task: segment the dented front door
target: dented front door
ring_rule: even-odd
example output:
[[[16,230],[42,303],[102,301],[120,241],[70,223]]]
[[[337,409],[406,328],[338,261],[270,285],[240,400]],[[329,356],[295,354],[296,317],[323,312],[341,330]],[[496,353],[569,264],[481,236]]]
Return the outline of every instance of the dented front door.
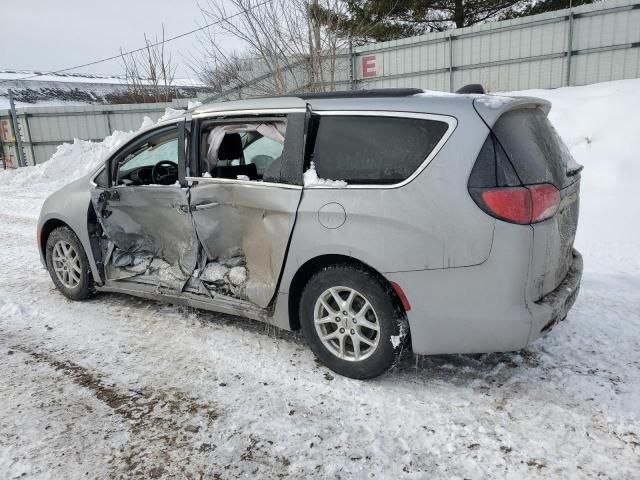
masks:
[[[106,249],[109,258],[105,259],[107,278],[112,280],[125,279],[135,280],[151,270],[155,270],[158,285],[173,290],[181,291],[197,264],[198,244],[188,210],[188,196],[186,188],[145,186],[120,186],[100,191],[94,191],[93,202],[104,232],[112,247]]]
[[[184,165],[186,160],[184,152],[184,121],[174,125],[155,130],[133,140],[116,153],[109,163],[109,179],[107,188],[98,186],[92,193],[92,202],[104,234],[102,239],[103,261],[107,280],[128,280],[154,284],[173,291],[181,291],[196,267],[199,246],[189,211],[188,188],[184,179]],[[171,164],[178,168],[166,184],[157,184],[146,177],[156,164]],[[156,180],[162,179],[159,174],[153,174]]]

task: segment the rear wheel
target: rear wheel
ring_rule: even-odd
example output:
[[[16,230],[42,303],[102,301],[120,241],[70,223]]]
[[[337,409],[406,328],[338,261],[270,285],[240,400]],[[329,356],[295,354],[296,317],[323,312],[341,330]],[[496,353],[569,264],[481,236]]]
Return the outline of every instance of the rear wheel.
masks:
[[[404,312],[397,306],[392,290],[373,274],[366,270],[348,265],[334,265],[326,268],[313,275],[303,290],[300,305],[300,321],[303,332],[313,352],[324,364],[337,373],[348,377],[362,379],[375,377],[385,372],[395,363],[401,352],[408,333],[408,328]]]
[[[46,260],[47,268],[54,283],[60,292],[67,297],[74,300],[81,300],[87,298],[93,292],[93,281],[88,260],[80,241],[73,231],[67,227],[59,227],[52,231],[47,240],[46,247]]]

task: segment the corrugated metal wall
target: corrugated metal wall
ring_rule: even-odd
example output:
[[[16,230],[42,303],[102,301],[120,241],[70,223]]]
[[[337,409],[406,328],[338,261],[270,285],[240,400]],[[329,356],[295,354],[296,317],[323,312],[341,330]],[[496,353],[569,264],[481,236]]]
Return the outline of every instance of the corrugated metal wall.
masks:
[[[569,85],[583,85],[598,82],[640,77],[640,0],[613,0],[519,19],[483,24],[451,31],[356,47],[356,70],[358,88],[411,87],[449,91],[470,83],[482,83],[488,91],[501,91],[537,88],[554,88]]]
[[[74,138],[100,141],[116,130],[127,131],[138,129],[145,116],[155,121],[163,115],[166,108],[186,107],[188,100],[176,100],[172,103],[82,106],[76,107],[39,107],[17,108],[17,114],[26,161],[29,166],[44,162],[56,151],[58,145],[65,142],[73,142]],[[2,155],[8,167],[18,166],[18,153],[9,110],[0,110],[0,141],[2,145]]]
[[[481,83],[489,92],[581,85],[605,81],[640,77],[640,0],[609,0],[588,5],[517,19],[482,24],[460,29],[356,47],[351,55],[345,50],[339,55],[335,90],[395,87],[412,87],[452,92],[469,83]],[[244,98],[261,94],[261,87],[268,82],[268,77],[257,72],[252,77],[249,73],[244,85],[216,95],[219,100]],[[301,68],[292,73],[298,77],[297,84],[304,83],[305,71]],[[289,88],[295,93],[294,81]]]

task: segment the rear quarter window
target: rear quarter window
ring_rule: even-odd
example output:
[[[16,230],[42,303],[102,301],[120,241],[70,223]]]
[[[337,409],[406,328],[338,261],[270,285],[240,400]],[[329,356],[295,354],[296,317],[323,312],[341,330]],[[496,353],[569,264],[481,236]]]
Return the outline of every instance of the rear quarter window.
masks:
[[[354,115],[355,116],[319,116],[314,119],[317,123],[315,141],[311,157],[314,162],[319,177],[336,180],[344,180],[350,184],[392,184],[401,182],[413,174],[429,155],[447,131],[448,124],[442,121],[410,118]]]

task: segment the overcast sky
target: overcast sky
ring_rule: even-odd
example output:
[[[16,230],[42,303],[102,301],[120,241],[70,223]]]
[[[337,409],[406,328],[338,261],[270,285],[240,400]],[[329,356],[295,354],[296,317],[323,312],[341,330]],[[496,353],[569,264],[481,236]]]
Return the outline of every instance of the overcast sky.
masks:
[[[118,54],[120,48],[133,49],[144,45],[144,33],[153,38],[160,35],[163,22],[166,37],[174,36],[204,24],[196,0],[0,0],[0,39],[0,69],[56,70],[85,63]],[[177,77],[195,77],[182,58],[184,54],[197,51],[197,35],[193,35],[170,43],[173,58],[180,64]],[[122,75],[122,68],[116,60],[84,69],[84,72]]]

